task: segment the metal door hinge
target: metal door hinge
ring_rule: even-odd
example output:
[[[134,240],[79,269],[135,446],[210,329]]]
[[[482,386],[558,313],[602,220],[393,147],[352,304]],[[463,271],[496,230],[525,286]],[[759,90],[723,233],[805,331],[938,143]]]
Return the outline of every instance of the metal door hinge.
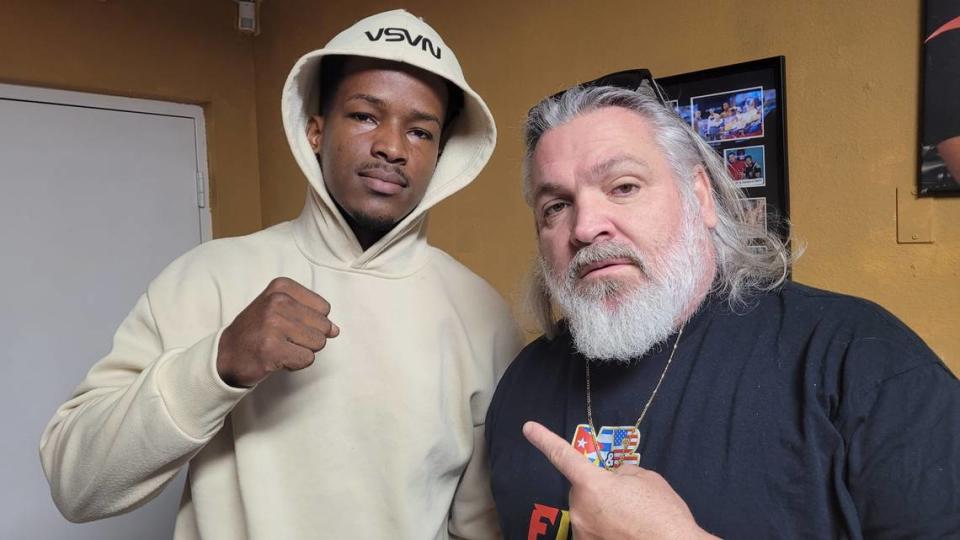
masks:
[[[203,175],[201,171],[197,169],[196,173],[197,191],[197,204],[199,208],[206,208],[207,202],[205,183]]]

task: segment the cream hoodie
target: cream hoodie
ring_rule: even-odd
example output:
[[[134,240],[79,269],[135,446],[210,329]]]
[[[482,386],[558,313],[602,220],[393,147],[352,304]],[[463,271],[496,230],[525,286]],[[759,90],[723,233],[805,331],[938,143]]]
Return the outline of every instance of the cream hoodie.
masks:
[[[189,252],[166,268],[150,285],[117,332],[111,353],[94,365],[71,399],[60,407],[42,435],[40,454],[55,502],[69,520],[87,521],[125,512],[149,501],[185,465],[190,470],[176,526],[177,539],[409,538],[490,537],[498,535],[484,457],[483,421],[496,381],[522,344],[507,306],[488,284],[425,240],[426,210],[471,182],[489,159],[495,144],[494,121],[482,100],[467,86],[455,57],[432,28],[400,9],[366,18],[334,38],[325,48],[305,55],[294,67],[283,90],[283,117],[289,144],[311,186],[300,218],[245,237],[212,241]],[[325,54],[371,56],[414,64],[444,77],[463,88],[466,102],[421,205],[381,240],[364,252],[326,192],[319,167],[305,136],[307,114],[315,110],[319,62]],[[317,354],[315,365],[301,371],[275,373],[251,391],[226,386],[217,375],[215,363],[220,332],[277,276],[288,276],[327,298],[342,333]]]

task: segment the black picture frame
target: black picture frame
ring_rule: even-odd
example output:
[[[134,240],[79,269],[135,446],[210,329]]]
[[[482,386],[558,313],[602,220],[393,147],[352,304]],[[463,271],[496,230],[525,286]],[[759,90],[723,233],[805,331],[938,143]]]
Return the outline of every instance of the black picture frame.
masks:
[[[735,64],[658,78],[658,83],[675,109],[717,152],[729,166],[732,174],[748,200],[749,210],[756,209],[757,220],[763,219],[768,229],[784,239],[788,238],[789,198],[786,127],[785,56],[776,56]],[[761,162],[759,175],[755,172],[740,174],[746,169],[755,171],[758,158]],[[745,156],[751,157],[749,166]],[[732,156],[736,162],[727,161]],[[757,121],[757,107],[760,113]]]
[[[960,4],[946,0],[925,0],[921,43],[922,51],[921,94],[917,191],[920,196],[960,196],[960,177],[956,174],[960,169],[960,87],[960,32],[956,22],[960,15]]]

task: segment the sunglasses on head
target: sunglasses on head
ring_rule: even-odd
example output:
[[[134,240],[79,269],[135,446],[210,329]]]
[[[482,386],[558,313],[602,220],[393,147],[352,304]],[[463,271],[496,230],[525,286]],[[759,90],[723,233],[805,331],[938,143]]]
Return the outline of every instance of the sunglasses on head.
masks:
[[[635,91],[639,89],[645,81],[650,86],[660,103],[666,106],[667,101],[649,70],[641,68],[621,71],[605,75],[594,80],[579,84],[554,94],[549,98],[554,100],[559,98],[568,91],[574,88],[589,88],[606,86],[610,86]]]

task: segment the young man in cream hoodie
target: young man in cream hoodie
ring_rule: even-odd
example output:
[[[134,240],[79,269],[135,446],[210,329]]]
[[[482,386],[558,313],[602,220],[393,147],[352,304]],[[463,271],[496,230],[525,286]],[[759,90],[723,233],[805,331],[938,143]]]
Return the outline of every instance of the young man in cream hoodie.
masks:
[[[365,18],[295,64],[284,87],[281,110],[290,146],[311,187],[301,217],[249,236],[208,242],[175,261],[154,280],[116,333],[113,350],[93,367],[72,398],[58,410],[41,439],[41,459],[57,505],[70,520],[87,521],[130,511],[156,495],[181,467],[189,465],[189,475],[176,525],[176,538],[487,538],[498,535],[482,441],[485,412],[497,379],[522,344],[507,306],[490,286],[446,254],[426,244],[426,210],[470,183],[488,161],[495,144],[495,125],[486,105],[465,81],[456,58],[432,28],[403,10]]]

